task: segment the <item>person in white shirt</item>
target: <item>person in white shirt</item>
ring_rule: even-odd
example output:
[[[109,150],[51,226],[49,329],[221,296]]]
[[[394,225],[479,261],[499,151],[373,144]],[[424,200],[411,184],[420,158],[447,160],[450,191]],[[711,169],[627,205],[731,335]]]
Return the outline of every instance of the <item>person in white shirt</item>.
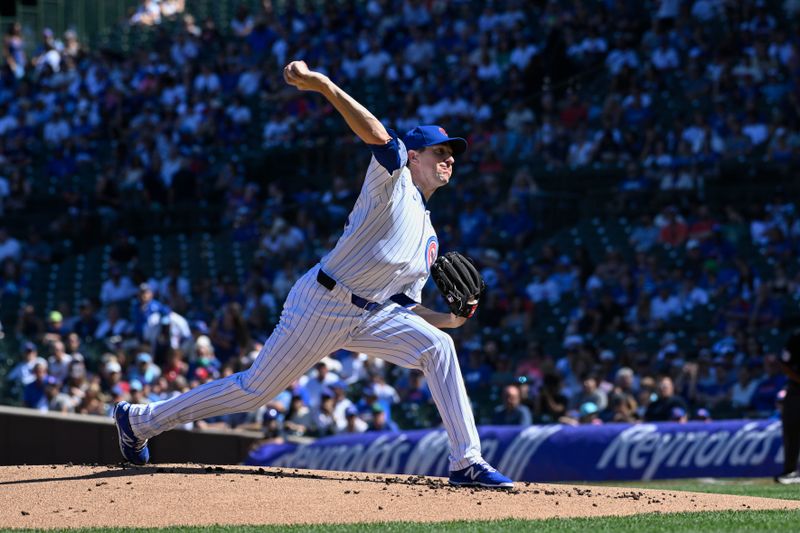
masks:
[[[127,320],[121,317],[117,304],[110,304],[106,310],[106,317],[101,321],[96,330],[94,336],[97,339],[103,339],[107,337],[127,335],[131,330],[131,325]]]
[[[235,96],[231,105],[227,108],[226,113],[233,123],[240,125],[245,125],[251,123],[252,116],[250,108],[245,105],[240,96]]]
[[[690,146],[693,153],[698,153],[702,150],[706,140],[706,126],[704,117],[701,112],[696,112],[695,115],[694,123],[684,129],[681,135],[682,140],[686,141]]]
[[[175,282],[179,294],[187,298],[191,297],[191,289],[189,280],[184,276],[181,275],[181,271],[179,263],[177,261],[171,263],[168,269],[167,275],[158,282],[158,295],[163,296],[169,294],[169,287],[170,283]]]
[[[137,290],[130,278],[122,275],[119,267],[113,266],[110,271],[110,278],[104,282],[101,288],[100,300],[105,305],[112,303],[124,302],[128,300],[136,294]]]
[[[590,34],[585,37],[581,42],[583,54],[599,56],[606,53],[608,48],[608,45],[605,39],[590,28]]]
[[[143,338],[147,341],[153,343],[153,351],[155,351],[155,345],[158,341],[163,328],[168,327],[169,343],[172,349],[178,349],[185,341],[191,337],[191,330],[188,323],[184,317],[177,313],[173,312],[167,314],[153,313],[148,317],[143,334]]]
[[[404,53],[405,61],[415,67],[425,65],[429,63],[433,60],[435,54],[435,50],[433,46],[432,41],[427,39],[424,33],[421,30],[411,29],[412,42],[406,48]]]
[[[9,180],[4,177],[0,174],[0,216],[2,216],[4,212],[4,205],[5,199],[9,196],[11,192]]]
[[[510,63],[514,65],[522,71],[525,70],[530,62],[536,55],[539,51],[535,44],[525,41],[520,38],[512,50],[509,59]]]
[[[366,78],[376,78],[382,75],[387,67],[391,62],[391,57],[386,51],[382,49],[377,41],[372,41],[370,47],[370,51],[361,58],[360,67],[363,73]]]
[[[357,382],[368,378],[368,373],[367,369],[369,357],[363,353],[348,351],[341,351],[345,354],[340,357],[341,368],[339,374],[346,385],[351,385]]]
[[[394,387],[386,383],[382,374],[376,372],[372,374],[370,386],[378,400],[384,402],[388,405],[395,404],[400,402],[400,396]]]
[[[676,51],[673,47],[669,46],[666,40],[662,40],[658,48],[654,50],[651,57],[651,61],[654,67],[659,71],[672,70],[678,68],[680,65],[680,59]]]
[[[64,383],[68,375],[70,363],[73,361],[73,357],[66,352],[64,343],[57,340],[50,343],[52,354],[48,360],[48,374],[56,378],[59,382]]]
[[[560,298],[559,290],[557,285],[551,278],[545,278],[539,267],[534,267],[533,276],[533,280],[526,286],[526,293],[532,302],[538,303],[546,301],[552,304],[557,303]]]
[[[592,160],[594,156],[595,144],[592,134],[583,127],[575,136],[575,140],[570,144],[567,159],[568,164],[573,168],[588,165]]]
[[[658,294],[651,299],[651,319],[659,321],[666,321],[680,314],[681,310],[681,304],[680,300],[676,295],[670,294],[668,287],[662,286],[659,290]]]
[[[8,258],[18,261],[21,257],[22,247],[19,241],[9,235],[7,229],[4,227],[0,226],[0,264]]]
[[[287,145],[291,137],[292,130],[291,125],[292,122],[290,117],[284,113],[282,113],[272,117],[264,126],[263,133],[263,140],[262,147],[269,148],[280,146]]]
[[[3,104],[0,108],[0,136],[4,135],[8,132],[15,129],[19,126],[19,122],[15,115],[10,112],[7,104]]]
[[[683,283],[681,294],[682,307],[687,310],[693,309],[694,307],[707,305],[709,301],[709,297],[707,291],[701,287],[697,286],[693,278],[687,278]]]
[[[638,57],[636,53],[631,47],[627,45],[622,37],[618,37],[615,48],[610,52],[606,58],[606,65],[612,75],[616,75],[620,73],[624,67],[628,67],[632,69],[637,69],[639,65]]]
[[[445,94],[442,99],[438,101],[435,105],[437,109],[436,114],[439,118],[446,117],[453,117],[462,118],[467,116],[469,109],[469,104],[463,97],[450,94]]]
[[[200,93],[204,92],[215,93],[220,90],[220,81],[218,75],[211,70],[210,66],[206,65],[202,65],[200,74],[197,75],[194,81],[193,86],[195,91]]]
[[[731,389],[731,404],[734,409],[741,410],[745,410],[749,409],[752,398],[759,384],[758,380],[754,379],[749,368],[746,365],[739,368],[737,375],[737,381]]]
[[[796,53],[796,46],[790,41],[787,38],[786,32],[782,30],[778,30],[775,36],[775,40],[768,46],[768,54],[770,58],[777,59],[783,66],[788,66],[790,62]]]
[[[63,116],[62,110],[59,107],[54,113],[52,119],[45,124],[43,131],[43,136],[46,142],[51,146],[60,144],[71,135],[71,128],[68,121]]]
[[[755,113],[750,112],[742,128],[742,133],[748,137],[753,145],[754,147],[764,143],[769,137],[769,129],[767,125],[757,117]]]
[[[502,72],[498,64],[490,55],[488,51],[484,51],[481,56],[477,69],[477,74],[478,78],[485,81],[487,80],[496,81],[500,79]]]
[[[692,6],[691,11],[692,16],[700,22],[705,23],[711,22],[715,18],[723,16],[725,13],[725,0],[696,0]]]
[[[411,82],[415,77],[416,73],[413,66],[403,61],[402,53],[398,51],[395,55],[393,61],[390,62],[386,68],[385,75],[388,80],[392,82]]]
[[[143,0],[141,4],[130,19],[129,21],[131,25],[153,25],[161,23],[161,10],[157,1],[155,0]]]
[[[247,97],[254,95],[259,89],[261,81],[261,73],[257,67],[253,66],[241,74],[237,83],[237,90],[243,95]]]
[[[305,384],[304,387],[307,393],[308,401],[308,406],[313,409],[319,407],[323,391],[335,383],[340,382],[340,377],[329,370],[327,364],[323,361],[319,361],[311,372],[312,375]]]
[[[357,79],[361,74],[363,67],[363,61],[354,45],[350,44],[341,62],[340,68],[347,78],[352,79]],[[375,77],[379,76],[383,69],[383,66],[372,65],[371,77]],[[363,57],[366,59],[367,55]]]
[[[30,342],[25,342],[22,347],[22,361],[13,367],[6,377],[7,381],[19,384],[23,387],[36,380],[34,369],[37,364],[41,364],[47,367],[47,361],[38,356],[38,352],[36,346]]]
[[[250,15],[247,6],[243,4],[240,4],[235,15],[231,21],[231,28],[235,36],[241,38],[247,37],[252,31],[255,25],[254,19]]]

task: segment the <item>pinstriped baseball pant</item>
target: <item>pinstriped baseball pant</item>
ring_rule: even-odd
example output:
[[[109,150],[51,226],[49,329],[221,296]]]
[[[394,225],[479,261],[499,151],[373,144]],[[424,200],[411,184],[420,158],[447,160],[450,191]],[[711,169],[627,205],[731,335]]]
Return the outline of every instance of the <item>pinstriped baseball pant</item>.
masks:
[[[144,405],[131,405],[129,422],[138,438],[148,439],[182,424],[219,415],[253,410],[271,400],[325,356],[339,348],[365,353],[404,367],[422,370],[425,376],[449,437],[451,470],[457,470],[481,460],[480,442],[453,343],[451,337],[428,323],[414,313],[394,303],[389,303],[369,312],[352,305],[349,293],[338,285],[330,292],[316,282],[318,265],[302,277],[289,293],[279,323],[252,365],[248,370],[203,385],[171,399]]]

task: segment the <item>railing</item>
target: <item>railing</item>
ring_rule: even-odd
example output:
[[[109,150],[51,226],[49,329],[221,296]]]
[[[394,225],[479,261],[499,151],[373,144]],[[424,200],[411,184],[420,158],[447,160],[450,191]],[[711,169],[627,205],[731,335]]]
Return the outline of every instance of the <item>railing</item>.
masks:
[[[19,22],[22,26],[28,56],[40,45],[43,28],[50,28],[59,39],[67,29],[73,29],[77,32],[80,42],[96,44],[105,30],[107,32],[126,17],[130,9],[141,3],[136,0],[5,0],[0,21],[3,33],[10,23]]]

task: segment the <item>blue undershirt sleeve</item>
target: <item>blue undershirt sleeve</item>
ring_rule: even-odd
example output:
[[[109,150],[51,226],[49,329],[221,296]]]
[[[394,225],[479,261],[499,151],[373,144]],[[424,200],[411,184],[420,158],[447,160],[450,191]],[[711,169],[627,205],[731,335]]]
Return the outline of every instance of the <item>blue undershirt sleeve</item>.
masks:
[[[407,154],[405,146],[399,138],[393,129],[386,129],[392,138],[386,145],[367,145],[370,149],[377,162],[387,170],[391,174],[398,169],[403,167],[407,162]]]

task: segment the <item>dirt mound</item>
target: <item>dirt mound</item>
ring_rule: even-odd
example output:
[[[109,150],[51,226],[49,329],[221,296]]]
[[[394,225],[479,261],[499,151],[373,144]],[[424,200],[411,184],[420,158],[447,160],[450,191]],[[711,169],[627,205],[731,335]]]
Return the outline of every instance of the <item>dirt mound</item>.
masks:
[[[241,524],[347,523],[383,521],[440,521],[476,519],[575,517],[661,512],[800,508],[800,502],[724,495],[599,487],[521,483],[512,491],[452,488],[441,478],[232,466],[164,465],[143,467],[54,465],[0,467],[0,527],[34,527],[38,528],[98,526],[143,527],[178,525]]]

